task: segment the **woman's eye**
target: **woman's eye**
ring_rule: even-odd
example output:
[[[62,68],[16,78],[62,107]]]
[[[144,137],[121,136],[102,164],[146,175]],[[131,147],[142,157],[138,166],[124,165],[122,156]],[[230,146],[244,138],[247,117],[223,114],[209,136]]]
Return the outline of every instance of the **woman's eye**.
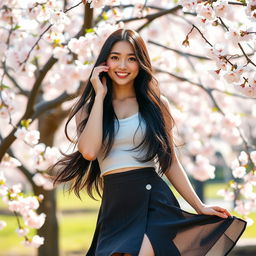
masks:
[[[116,56],[112,56],[111,59],[115,59],[114,60],[119,58]]]
[[[129,59],[129,60],[134,61],[136,61],[136,58],[132,57],[130,58]]]

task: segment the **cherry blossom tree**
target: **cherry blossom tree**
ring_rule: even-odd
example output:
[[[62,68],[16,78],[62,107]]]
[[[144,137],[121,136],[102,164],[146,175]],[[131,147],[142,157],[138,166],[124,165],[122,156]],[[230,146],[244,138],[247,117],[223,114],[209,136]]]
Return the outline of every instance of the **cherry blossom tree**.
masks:
[[[256,76],[255,39],[256,0],[230,2],[222,0],[207,1],[182,0],[178,1],[156,0],[141,1],[95,0],[86,1],[64,0],[10,0],[5,3],[0,3],[0,80],[0,116],[1,120],[0,137],[0,194],[10,211],[14,213],[18,221],[17,233],[24,238],[24,245],[38,248],[39,255],[59,255],[58,240],[58,225],[56,215],[56,191],[48,177],[47,168],[58,160],[60,150],[67,151],[68,145],[64,138],[62,124],[76,98],[88,79],[94,62],[101,46],[109,34],[118,28],[131,28],[137,30],[147,43],[155,73],[162,93],[169,99],[172,113],[176,122],[176,133],[185,145],[182,151],[181,158],[185,168],[192,177],[201,181],[215,178],[216,152],[222,153],[230,179],[226,186],[218,192],[227,200],[234,200],[236,211],[252,224],[252,220],[248,216],[256,207],[256,195],[253,189],[256,184],[256,151],[255,147],[256,137],[255,122],[256,118]],[[35,195],[29,196],[22,192],[21,184],[7,185],[6,172],[22,172],[31,186]],[[27,236],[29,228],[38,229],[38,234],[31,238]],[[6,226],[6,222],[0,221],[0,230]]]

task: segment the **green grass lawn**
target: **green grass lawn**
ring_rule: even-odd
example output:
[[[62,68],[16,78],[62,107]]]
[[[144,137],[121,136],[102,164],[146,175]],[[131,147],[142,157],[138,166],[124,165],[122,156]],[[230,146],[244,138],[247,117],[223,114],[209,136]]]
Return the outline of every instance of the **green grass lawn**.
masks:
[[[74,210],[75,213],[64,214],[60,212],[58,214],[60,233],[60,246],[63,256],[74,255],[85,255],[85,252],[90,244],[95,227],[97,215],[97,211],[101,202],[90,199],[87,195],[82,195],[82,201],[79,200],[74,194],[62,193],[62,190],[58,190],[58,207],[59,211],[66,210]],[[14,231],[17,227],[16,220],[13,216],[6,216],[0,215],[0,220],[4,220],[7,222],[7,226],[0,232],[0,256],[8,256],[12,251],[13,255],[36,255],[36,249],[26,248],[21,245],[22,238],[18,237]],[[206,196],[213,198],[218,198],[215,192],[224,186],[221,184],[211,184],[206,186]],[[242,237],[243,238],[256,238],[256,224],[248,227]],[[250,216],[256,222],[256,213],[252,213]],[[81,210],[82,208],[85,212],[76,212],[75,210]],[[0,208],[5,207],[1,201]],[[237,213],[233,212],[231,213],[239,217]],[[179,197],[175,191],[174,190],[175,195]],[[70,254],[72,250],[75,254]]]

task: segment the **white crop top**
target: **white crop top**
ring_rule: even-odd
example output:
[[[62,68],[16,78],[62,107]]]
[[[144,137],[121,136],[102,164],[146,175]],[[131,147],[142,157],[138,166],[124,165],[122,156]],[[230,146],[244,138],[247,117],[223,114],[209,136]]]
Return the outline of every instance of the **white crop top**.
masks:
[[[143,163],[138,162],[133,156],[142,157],[145,153],[144,149],[142,152],[141,147],[131,151],[124,151],[132,148],[139,145],[143,139],[146,127],[143,118],[139,126],[139,113],[137,113],[127,118],[117,120],[115,119],[114,123],[115,131],[114,142],[112,147],[107,157],[104,160],[103,148],[99,153],[97,158],[101,171],[101,177],[105,173],[112,170],[125,167],[155,167],[155,158],[150,161]],[[120,126],[118,130],[118,121]],[[134,142],[132,141],[134,136]]]

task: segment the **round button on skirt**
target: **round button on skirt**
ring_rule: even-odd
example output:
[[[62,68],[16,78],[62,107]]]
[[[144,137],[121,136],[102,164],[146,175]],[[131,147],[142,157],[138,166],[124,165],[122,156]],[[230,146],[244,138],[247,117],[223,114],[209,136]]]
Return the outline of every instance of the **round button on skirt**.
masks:
[[[138,256],[145,233],[151,242],[155,255],[156,256],[223,256],[228,254],[244,231],[246,226],[246,222],[234,216],[225,219],[215,216],[190,213],[181,209],[177,200],[168,185],[157,173],[154,167],[146,167],[119,173],[116,173],[103,176],[104,182],[103,195],[95,230],[91,245],[86,256],[110,256],[115,253],[128,253],[134,256]]]

